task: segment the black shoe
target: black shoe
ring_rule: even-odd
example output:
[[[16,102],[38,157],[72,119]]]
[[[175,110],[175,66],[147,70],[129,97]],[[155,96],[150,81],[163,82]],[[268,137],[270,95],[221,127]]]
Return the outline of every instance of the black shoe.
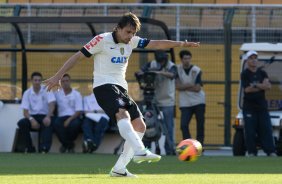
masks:
[[[42,147],[44,148],[39,149],[39,153],[45,154],[49,152],[49,151],[46,147]]]
[[[97,150],[98,147],[97,146],[94,142],[90,141],[89,143],[88,141],[88,145],[89,149],[88,152],[91,153]]]
[[[86,139],[83,143],[82,147],[83,153],[91,153],[96,150],[97,150],[98,147],[97,146],[92,140],[88,139],[87,141]]]

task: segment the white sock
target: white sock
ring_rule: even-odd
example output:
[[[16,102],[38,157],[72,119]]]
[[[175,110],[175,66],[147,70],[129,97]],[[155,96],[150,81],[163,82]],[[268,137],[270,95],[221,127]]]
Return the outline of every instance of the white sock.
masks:
[[[130,121],[130,119],[126,118],[118,121],[117,123],[119,130],[120,134],[130,146],[131,147],[133,148],[134,152],[139,152],[143,150],[145,148],[143,143],[138,135],[134,130],[132,125]]]
[[[126,165],[130,162],[134,155],[134,152],[132,148],[127,141],[125,141],[123,151],[123,153],[124,157],[123,155],[124,160],[123,162],[125,165],[126,168]],[[141,140],[142,140],[142,139],[144,135],[144,133],[138,132],[136,131],[137,134]]]
[[[134,156],[134,152],[132,148],[130,146],[128,142],[129,141],[125,141],[123,148],[123,150],[116,163],[114,167],[115,172],[116,171],[119,171],[124,172],[126,168],[126,167],[133,157]],[[141,141],[144,135],[144,133],[138,132],[136,132],[137,134],[140,137]]]

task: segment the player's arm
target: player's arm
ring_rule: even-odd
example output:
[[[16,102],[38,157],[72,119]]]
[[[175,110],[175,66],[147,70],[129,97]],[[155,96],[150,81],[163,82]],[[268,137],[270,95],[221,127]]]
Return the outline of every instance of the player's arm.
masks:
[[[168,49],[178,47],[199,47],[200,43],[201,42],[188,42],[187,40],[183,41],[179,41],[165,40],[150,40],[150,41],[146,47],[146,48],[151,49]]]
[[[59,86],[59,82],[63,75],[68,71],[81,59],[85,57],[85,55],[80,52],[82,51],[78,51],[78,52],[71,56],[64,64],[54,76],[44,81],[45,84],[47,88],[47,91],[50,91],[53,87],[58,86]]]

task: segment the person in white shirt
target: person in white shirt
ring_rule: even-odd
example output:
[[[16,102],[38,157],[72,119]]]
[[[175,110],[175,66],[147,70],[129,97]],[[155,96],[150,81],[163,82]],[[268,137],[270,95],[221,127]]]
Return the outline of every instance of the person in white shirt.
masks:
[[[131,53],[134,48],[165,49],[176,47],[198,47],[200,43],[165,40],[150,40],[138,37],[136,34],[141,28],[141,24],[137,16],[132,13],[127,13],[121,17],[121,18],[112,32],[100,34],[96,36],[79,51],[69,58],[66,62],[53,77],[49,78],[45,82],[49,90],[56,86],[59,86],[59,82],[64,74],[83,58],[94,56],[94,80],[93,89],[98,103],[101,107],[114,123],[117,123],[120,134],[125,140],[124,149],[118,160],[110,173],[110,176],[115,177],[137,177],[126,169],[127,164],[133,159],[134,162],[139,163],[144,161],[151,162],[156,162],[160,160],[161,156],[152,153],[144,147],[144,145],[141,141],[146,128],[142,115],[138,107],[131,97],[128,94],[128,86],[125,77],[125,75]]]
[[[42,79],[42,74],[38,72],[33,72],[31,76],[31,80],[32,86],[24,92],[21,104],[21,108],[23,109],[24,118],[18,122],[19,132],[19,137],[24,139],[25,146],[23,150],[16,150],[22,152],[35,152],[36,150],[32,143],[32,140],[30,135],[30,131],[39,131],[39,144],[38,151],[42,153],[46,153],[50,150],[52,139],[52,118],[55,107],[55,98],[52,92],[47,92],[44,86],[41,85]]]
[[[176,89],[179,90],[179,105],[181,113],[181,128],[183,139],[191,138],[189,127],[190,121],[194,113],[196,118],[197,132],[196,138],[203,146],[204,142],[204,135],[205,113],[205,94],[203,90],[203,86],[201,78],[202,70],[197,66],[191,64],[192,56],[191,52],[187,50],[182,50],[179,54],[182,63],[177,66],[178,75],[176,81]]]
[[[57,105],[58,116],[54,123],[54,130],[58,137],[62,145],[61,146],[59,151],[62,153],[68,152],[73,153],[75,145],[74,142],[78,135],[81,131],[81,123],[80,116],[83,110],[82,97],[80,93],[76,90],[71,88],[71,78],[69,74],[64,74],[61,80],[62,89],[58,90],[55,94]]]
[[[92,93],[91,95],[85,96],[83,100],[83,104],[85,116],[84,120],[83,118],[82,128],[84,140],[83,145],[83,152],[86,153],[91,153],[96,150],[99,146],[103,137],[103,136],[109,125],[109,118],[98,104],[94,94]]]

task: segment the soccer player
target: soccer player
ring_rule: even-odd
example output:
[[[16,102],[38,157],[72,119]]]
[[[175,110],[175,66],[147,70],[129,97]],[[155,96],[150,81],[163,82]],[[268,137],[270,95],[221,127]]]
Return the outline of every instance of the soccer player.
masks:
[[[112,32],[104,33],[96,36],[79,51],[69,58],[54,76],[45,81],[48,90],[51,90],[53,87],[58,86],[62,76],[74,66],[80,59],[94,55],[94,79],[93,83],[94,93],[98,103],[108,116],[117,124],[120,134],[125,140],[123,151],[115,165],[110,172],[110,176],[115,177],[137,177],[125,168],[132,158],[135,163],[145,162],[156,162],[160,160],[161,156],[152,153],[143,146],[142,140],[146,127],[141,113],[138,107],[131,97],[127,94],[128,86],[125,79],[125,75],[129,59],[133,49],[138,48],[167,49],[177,47],[198,47],[199,43],[183,41],[159,40],[150,40],[138,37],[136,34],[140,29],[141,25],[139,20],[135,14],[131,13],[127,13],[121,17],[121,18],[117,25]]]

